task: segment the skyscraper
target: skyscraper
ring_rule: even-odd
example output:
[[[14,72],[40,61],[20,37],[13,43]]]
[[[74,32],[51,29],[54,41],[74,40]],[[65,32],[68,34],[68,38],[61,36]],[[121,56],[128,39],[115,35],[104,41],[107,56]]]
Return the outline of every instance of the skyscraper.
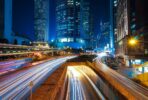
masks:
[[[110,44],[109,42],[110,46],[110,50],[111,50],[113,54],[114,52],[114,30],[115,32],[114,28],[115,29],[113,20],[114,18],[114,12],[113,14],[114,10],[114,6],[115,0],[110,0],[110,39],[109,37],[110,41]]]
[[[117,35],[116,50],[116,54],[124,57],[127,62],[127,65],[131,65],[132,62],[134,62],[134,59],[144,59],[147,57],[148,59],[148,46],[147,42],[148,36],[148,18],[147,20],[148,14],[146,13],[148,8],[147,4],[148,2],[147,0],[119,0],[117,1],[116,2],[116,8],[117,10],[116,15],[116,19]],[[130,38],[133,38],[140,42],[132,46],[129,43]]]
[[[57,41],[57,46],[62,48],[67,47],[71,47],[75,48],[78,47],[78,48],[82,47],[82,44],[83,40],[81,39],[80,32],[80,0],[57,0],[56,9],[56,21],[57,25],[56,25]]]
[[[4,29],[4,37],[6,38],[7,37],[8,38],[10,43],[12,43],[13,39],[12,41],[12,0],[5,0],[5,5],[4,3],[5,7],[5,20],[4,18],[5,23],[3,24],[5,24]]]
[[[35,14],[34,17],[34,27],[36,39],[36,41],[43,42],[47,42],[49,37],[48,38],[49,30],[49,0],[34,0],[34,7],[35,5],[34,14]]]
[[[92,37],[93,31],[93,23],[94,25],[92,15],[93,14],[91,10],[91,5],[90,0],[81,0],[81,22],[80,20],[81,26],[81,32],[85,41],[85,44],[88,44],[84,46],[86,47],[84,48],[92,49],[93,47],[92,43],[93,41],[92,42],[93,35]]]
[[[110,5],[112,9],[113,10],[109,12],[112,13],[112,20],[111,18],[112,22],[112,25],[114,37],[114,49],[116,47],[117,37],[117,24],[116,26],[117,22],[116,23],[117,19],[116,21],[117,16],[116,18],[117,14],[117,2],[118,4],[117,0],[110,0],[111,5]]]
[[[90,17],[90,7],[89,0],[57,0],[56,9],[56,21],[57,25],[56,29],[57,37],[57,43],[58,47],[64,48],[64,47],[81,48],[89,48],[91,44],[90,43],[91,40],[90,39],[91,36],[89,35],[91,34],[90,29],[90,21],[92,21]]]
[[[9,40],[9,44],[10,42],[11,44],[13,40],[12,39],[12,0],[1,0],[0,3],[0,37],[2,41],[0,42],[3,42],[8,43]]]

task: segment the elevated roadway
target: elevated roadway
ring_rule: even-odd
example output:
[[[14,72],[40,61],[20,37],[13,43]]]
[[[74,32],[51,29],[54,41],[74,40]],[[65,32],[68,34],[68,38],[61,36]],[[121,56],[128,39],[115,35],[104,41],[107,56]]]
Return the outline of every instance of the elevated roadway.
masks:
[[[29,46],[23,45],[19,45],[5,44],[1,44],[0,42],[0,57],[3,56],[7,56],[18,55],[31,54],[40,52],[47,53],[51,53],[61,51],[59,49],[53,48],[47,48],[35,46]]]

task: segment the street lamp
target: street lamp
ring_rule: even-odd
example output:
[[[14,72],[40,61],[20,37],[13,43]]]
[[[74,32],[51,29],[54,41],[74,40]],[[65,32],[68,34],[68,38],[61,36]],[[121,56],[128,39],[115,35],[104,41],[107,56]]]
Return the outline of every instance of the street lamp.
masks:
[[[132,54],[132,56],[133,54],[135,55],[136,54],[136,55],[138,54],[139,55],[139,54],[144,57],[146,53],[146,55],[148,50],[147,50],[147,45],[146,44],[148,44],[148,41],[144,41],[144,40],[138,40],[139,39],[131,38],[131,39],[130,38],[128,42],[130,46],[134,46],[132,48],[134,48],[134,51],[131,51]],[[137,54],[136,53],[137,53]]]
[[[129,40],[129,44],[132,45],[136,45],[138,41],[136,39],[132,38]]]
[[[128,43],[130,46],[134,46],[134,47],[138,44],[136,43],[139,41],[134,38],[130,38],[128,42]],[[132,66],[132,61],[131,63],[132,59],[130,58],[130,54],[129,57],[129,66],[133,67]]]
[[[129,41],[130,46],[131,45],[135,45],[139,43],[141,43],[148,44],[148,41],[144,41],[138,40],[134,38],[131,38]]]

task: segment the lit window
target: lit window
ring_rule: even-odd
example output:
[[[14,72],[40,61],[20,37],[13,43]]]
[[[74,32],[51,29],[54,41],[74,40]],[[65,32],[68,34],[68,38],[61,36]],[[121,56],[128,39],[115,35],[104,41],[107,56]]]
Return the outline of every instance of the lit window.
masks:
[[[60,42],[67,42],[67,38],[62,38],[61,37]]]
[[[131,27],[131,29],[134,29],[136,26],[134,23]]]
[[[72,38],[68,38],[68,42],[74,42],[74,39]]]
[[[76,41],[80,43],[84,43],[84,40],[82,39],[76,39]]]

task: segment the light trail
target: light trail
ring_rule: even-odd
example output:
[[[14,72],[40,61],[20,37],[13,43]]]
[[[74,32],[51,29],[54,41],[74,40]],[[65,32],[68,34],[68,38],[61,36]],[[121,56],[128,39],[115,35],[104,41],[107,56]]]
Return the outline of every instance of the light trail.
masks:
[[[45,79],[54,71],[62,64],[68,59],[74,58],[72,57],[63,57],[65,58],[61,58],[54,60],[43,63],[30,68],[31,69],[24,70],[19,72],[15,74],[9,78],[9,76],[8,76],[1,78],[0,79],[0,97],[3,97],[1,98],[5,100],[12,99],[18,99],[18,100],[23,98],[27,96],[28,96],[29,92],[30,92],[30,88],[29,86],[30,82],[33,82],[33,90],[40,84],[41,84],[43,80],[44,82],[44,78]]]
[[[8,61],[0,62],[0,75],[3,75],[9,72],[14,71],[25,66],[26,65],[33,60],[31,59],[33,58],[26,58],[18,60],[14,60]]]
[[[93,75],[95,74],[91,72],[93,71],[92,70],[85,66],[85,69],[84,66],[69,66],[68,69],[68,81],[69,79],[68,84],[68,88],[66,98],[66,100],[91,100],[89,99],[95,100],[93,99],[101,100],[105,100],[104,96],[101,93],[93,82],[88,76],[85,72],[82,71],[86,70]]]
[[[129,79],[117,72],[108,67],[107,65],[103,64],[102,59],[101,55],[100,57],[99,55],[97,59],[95,59],[95,68],[94,70],[99,73],[99,71],[102,77],[103,77],[112,84],[113,84],[118,91],[120,91],[121,94],[125,96],[125,97],[131,99],[129,98],[134,98],[140,100],[148,100],[148,89],[131,80]],[[111,83],[111,80],[115,81]]]

